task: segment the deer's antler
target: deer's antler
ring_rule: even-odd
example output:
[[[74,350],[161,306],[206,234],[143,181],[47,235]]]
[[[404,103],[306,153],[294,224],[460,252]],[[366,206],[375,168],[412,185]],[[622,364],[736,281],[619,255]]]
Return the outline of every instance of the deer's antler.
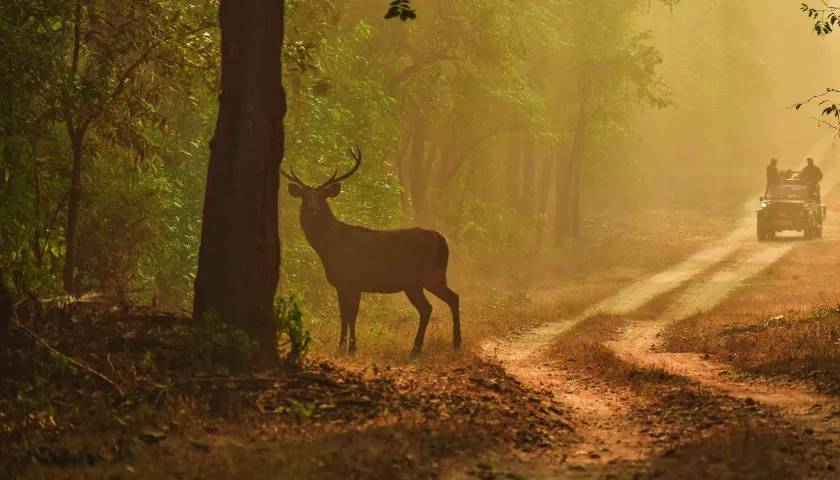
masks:
[[[338,183],[348,178],[354,174],[359,168],[361,164],[362,159],[362,155],[360,150],[358,146],[356,146],[354,151],[353,147],[348,150],[349,155],[354,159],[355,163],[351,170],[344,174],[336,178],[336,176],[338,171],[337,168],[331,178],[322,184],[321,184],[319,188],[323,188],[335,183]]]
[[[299,185],[303,186],[307,186],[306,183],[301,180],[295,173],[293,167],[290,169],[290,173],[285,172],[281,166],[280,173],[290,181]]]

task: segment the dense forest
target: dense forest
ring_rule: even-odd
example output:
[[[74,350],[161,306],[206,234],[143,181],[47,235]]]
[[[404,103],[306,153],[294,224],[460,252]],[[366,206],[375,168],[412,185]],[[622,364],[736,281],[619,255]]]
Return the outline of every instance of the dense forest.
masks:
[[[339,300],[300,224],[300,201],[288,195],[281,169],[314,186],[352,168],[355,150],[365,159],[330,204],[340,220],[374,229],[427,228],[441,232],[448,242],[451,282],[470,292],[465,332],[477,362],[480,340],[575,312],[614,291],[594,280],[636,280],[688,254],[736,223],[743,202],[763,186],[763,164],[772,156],[797,166],[804,149],[819,142],[840,115],[824,70],[837,53],[830,34],[838,20],[835,9],[764,7],[761,2],[650,0],[395,1],[305,0],[4,0],[0,6],[0,321],[13,322],[49,352],[124,392],[118,377],[135,366],[110,365],[113,376],[63,353],[46,339],[51,311],[72,312],[72,304],[93,303],[108,312],[152,312],[205,326],[185,341],[197,343],[203,367],[242,368],[241,358],[207,353],[200,341],[262,347],[253,365],[271,365],[280,343],[298,368],[311,344],[320,354],[333,348]],[[390,341],[414,311],[376,294],[361,299],[372,350],[392,352],[374,340]],[[544,297],[525,288],[535,285],[565,297],[563,305],[521,321],[524,305]],[[0,405],[23,415],[33,409],[11,401]],[[502,379],[506,395],[521,387]],[[395,341],[406,351],[409,337]],[[143,363],[153,377],[161,372]]]
[[[555,245],[580,234],[582,168],[630,128],[633,105],[668,106],[666,91],[656,71],[663,58],[635,22],[649,3],[604,1],[589,5],[560,2],[478,8],[468,2],[425,5],[429,22],[381,22],[381,6],[355,7],[346,2],[290,2],[287,6],[283,61],[287,100],[285,164],[294,165],[304,178],[318,179],[343,161],[346,147],[359,144],[369,161],[335,206],[348,221],[381,228],[411,224],[440,227],[460,248],[462,258],[482,258]],[[7,2],[3,11],[7,67],[4,71],[3,180],[3,269],[16,291],[40,296],[97,291],[116,296],[123,303],[152,303],[163,308],[189,310],[196,271],[208,145],[212,135],[220,86],[218,5],[213,2],[26,2]],[[280,208],[284,240],[283,287],[311,307],[325,305],[319,264],[296,227],[295,208]]]
[[[352,6],[347,2],[288,2],[283,57],[287,102],[285,163],[315,182],[349,161],[344,153],[349,146],[360,145],[368,159],[357,178],[336,201],[336,208],[348,221],[381,228],[413,224],[439,227],[460,247],[462,257],[475,259],[555,246],[580,235],[582,203],[587,186],[608,183],[622,201],[646,186],[638,184],[665,170],[647,150],[623,156],[618,151],[646,131],[638,122],[640,107],[686,109],[686,103],[676,104],[660,70],[664,55],[644,25],[651,14],[678,25],[683,15],[671,12],[676,2],[666,2],[662,13],[648,2],[604,1],[592,2],[541,2],[480,8],[468,2],[432,2],[424,7],[428,22],[381,22],[382,5]],[[16,290],[46,296],[95,290],[115,295],[122,301],[188,309],[196,270],[208,146],[217,112],[220,49],[216,2],[9,2],[2,7],[4,56],[2,113],[2,253],[4,273]],[[758,101],[743,97],[770,74],[751,62],[748,48],[726,42],[726,37],[749,27],[744,8],[724,3],[704,5],[702,15],[724,19],[715,35],[728,46],[720,55],[698,44],[699,54],[675,52],[675,58],[692,58],[690,70],[744,68],[743,85],[698,85],[697,97],[749,115]],[[283,288],[317,305],[319,267],[296,225],[296,208],[279,209],[284,241]],[[743,147],[708,153],[706,163],[743,155],[758,142],[747,139]],[[731,135],[741,137],[758,128],[732,125]],[[658,148],[678,149],[679,142],[668,141]],[[747,106],[730,105],[736,98]]]

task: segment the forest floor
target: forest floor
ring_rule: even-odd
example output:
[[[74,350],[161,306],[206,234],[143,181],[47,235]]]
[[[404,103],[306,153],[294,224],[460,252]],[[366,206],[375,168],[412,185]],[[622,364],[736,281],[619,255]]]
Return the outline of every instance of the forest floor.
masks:
[[[453,278],[475,278],[461,289],[465,349],[452,353],[448,315],[438,302],[423,356],[408,355],[417,315],[397,301],[393,321],[375,325],[361,313],[359,354],[351,357],[334,354],[336,324],[316,328],[316,349],[303,367],[252,372],[234,336],[220,328],[153,311],[117,312],[92,300],[24,309],[11,349],[0,360],[0,478],[438,478],[491,479],[544,478],[840,478],[840,308],[831,302],[840,294],[840,229],[831,222],[840,212],[840,197],[833,195],[824,239],[806,242],[792,236],[757,244],[750,209],[711,211],[649,211],[587,224],[582,241],[563,246],[561,254],[454,272]],[[217,367],[217,358],[238,358],[242,368]],[[830,175],[823,185],[840,181]]]

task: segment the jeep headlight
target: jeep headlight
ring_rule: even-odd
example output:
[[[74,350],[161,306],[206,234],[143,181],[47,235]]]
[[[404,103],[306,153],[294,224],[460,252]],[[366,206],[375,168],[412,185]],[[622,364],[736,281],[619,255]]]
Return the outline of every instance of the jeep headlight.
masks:
[[[766,208],[768,205],[768,203],[764,201],[762,201],[761,204],[761,208]]]

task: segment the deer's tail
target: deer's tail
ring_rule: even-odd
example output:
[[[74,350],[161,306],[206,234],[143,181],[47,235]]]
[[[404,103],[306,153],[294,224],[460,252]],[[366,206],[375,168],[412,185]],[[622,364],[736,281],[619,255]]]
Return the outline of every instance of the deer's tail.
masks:
[[[447,267],[449,258],[449,249],[448,244],[445,238],[441,233],[435,232],[436,236],[437,248],[437,253],[434,265],[435,267],[444,269]]]

